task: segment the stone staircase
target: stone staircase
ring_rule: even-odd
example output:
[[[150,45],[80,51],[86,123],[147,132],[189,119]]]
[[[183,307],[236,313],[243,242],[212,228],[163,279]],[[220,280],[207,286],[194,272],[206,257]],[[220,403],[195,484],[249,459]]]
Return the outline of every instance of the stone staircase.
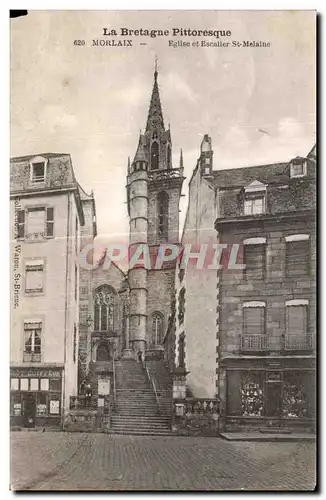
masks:
[[[111,416],[111,427],[110,432],[116,434],[143,435],[170,435],[170,416],[164,412],[159,412],[154,392],[151,386],[141,363],[138,363],[134,360],[127,359],[125,360],[116,361],[116,406]]]

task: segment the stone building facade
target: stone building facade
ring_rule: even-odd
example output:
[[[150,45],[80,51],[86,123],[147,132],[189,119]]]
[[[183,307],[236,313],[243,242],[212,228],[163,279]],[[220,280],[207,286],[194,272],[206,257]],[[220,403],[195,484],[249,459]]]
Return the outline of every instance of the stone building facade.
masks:
[[[316,157],[314,148],[306,157],[295,158],[286,163],[236,170],[232,172],[232,185],[227,178],[219,180],[220,200],[220,214],[215,224],[220,243],[239,244],[243,251],[238,270],[221,270],[219,284],[219,366],[220,428],[230,430],[247,428],[284,427],[314,428],[315,411],[316,284],[315,193]]]
[[[315,180],[316,152],[315,148],[305,157],[277,164],[224,170],[213,170],[211,139],[204,135],[197,164],[189,183],[189,201],[182,239],[183,248],[191,244],[192,258],[185,267],[179,263],[176,273],[176,296],[165,339],[165,356],[170,368],[176,367],[184,373],[188,396],[199,398],[215,398],[219,399],[220,431],[250,428],[254,426],[262,428],[272,425],[313,427],[315,414],[314,391],[315,369]],[[217,262],[213,254],[218,244]]]
[[[84,218],[79,189],[75,179],[70,154],[43,154],[38,155],[12,158],[10,164],[10,180],[11,252],[12,256],[11,279],[11,328],[10,332],[11,426],[60,426],[69,408],[69,398],[77,389],[78,329],[79,269],[76,261],[79,253],[80,233]]]

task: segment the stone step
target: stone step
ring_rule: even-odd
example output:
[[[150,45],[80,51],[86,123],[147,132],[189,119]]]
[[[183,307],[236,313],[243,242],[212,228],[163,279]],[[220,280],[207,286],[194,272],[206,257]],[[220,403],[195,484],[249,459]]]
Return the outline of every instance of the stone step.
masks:
[[[169,436],[173,435],[171,431],[169,429],[149,431],[132,430],[116,429],[109,429],[111,430],[105,432],[112,434],[129,435],[148,436]]]
[[[170,428],[166,425],[140,425],[136,426],[128,425],[124,425],[119,423],[115,423],[111,425],[110,429],[116,430],[133,431],[143,432],[147,432],[152,431],[150,432],[157,431],[166,431]]]
[[[113,422],[123,421],[123,422],[127,423],[131,423],[135,424],[140,423],[148,424],[153,423],[161,423],[165,424],[169,422],[169,418],[155,415],[157,416],[134,416],[136,415],[130,416],[112,415],[111,420]]]

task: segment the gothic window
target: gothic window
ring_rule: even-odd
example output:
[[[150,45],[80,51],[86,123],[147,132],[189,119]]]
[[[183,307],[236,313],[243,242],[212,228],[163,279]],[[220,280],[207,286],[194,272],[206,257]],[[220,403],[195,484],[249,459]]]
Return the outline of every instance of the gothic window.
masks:
[[[163,339],[163,318],[161,313],[157,312],[155,312],[152,316],[152,335],[151,344],[154,345],[159,345],[162,343]]]
[[[114,326],[114,300],[115,294],[112,288],[104,284],[95,291],[94,304],[94,331],[112,331]]]
[[[157,170],[159,167],[159,146],[157,142],[155,141],[154,141],[151,146],[151,169],[153,170]]]
[[[158,194],[158,236],[164,238],[168,239],[168,214],[169,198],[167,193],[163,191]]]
[[[152,137],[153,141],[154,140],[158,138],[158,135],[156,131],[154,131]]]
[[[167,147],[167,169],[171,169],[171,148],[169,144]]]

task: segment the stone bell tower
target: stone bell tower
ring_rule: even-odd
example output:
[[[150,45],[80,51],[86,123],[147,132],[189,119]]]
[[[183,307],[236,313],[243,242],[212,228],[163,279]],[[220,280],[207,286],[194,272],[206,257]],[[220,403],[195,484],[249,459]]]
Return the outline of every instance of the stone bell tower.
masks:
[[[148,245],[151,264],[150,268],[138,267],[129,269],[130,301],[130,343],[133,349],[149,350],[160,350],[162,345],[169,315],[171,311],[171,302],[174,295],[175,261],[166,262],[161,269],[155,269],[154,264],[159,246],[170,243],[179,245],[179,204],[183,180],[183,162],[181,153],[179,168],[173,168],[172,159],[172,144],[170,128],[165,129],[158,85],[158,73],[156,68],[154,74],[154,81],[145,131],[139,138],[138,146],[133,162],[128,165],[127,188],[128,209],[130,226],[130,254],[141,244]]]

